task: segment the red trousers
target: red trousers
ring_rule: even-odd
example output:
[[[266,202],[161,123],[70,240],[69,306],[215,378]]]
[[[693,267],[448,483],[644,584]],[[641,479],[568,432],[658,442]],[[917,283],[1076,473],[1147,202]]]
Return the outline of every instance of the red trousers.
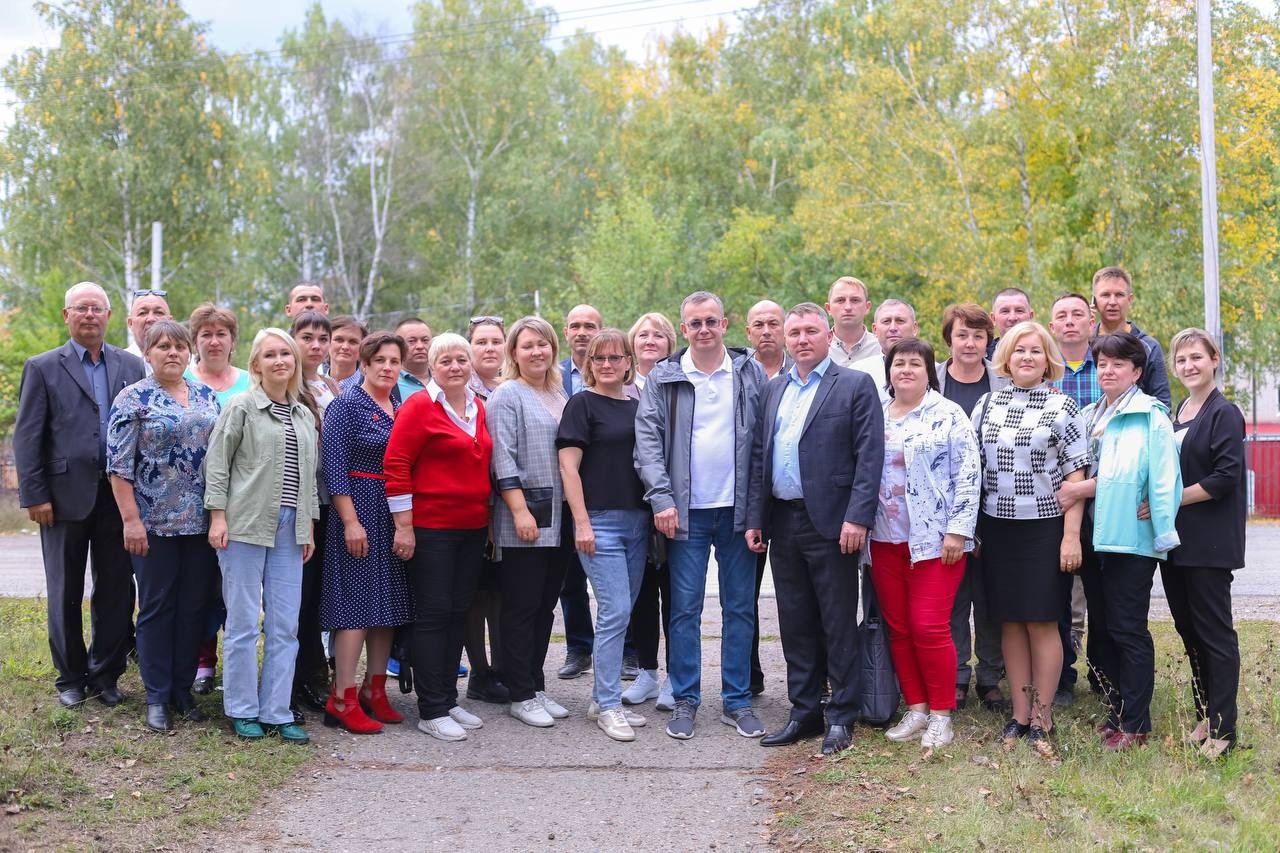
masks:
[[[950,565],[943,565],[940,558],[911,564],[908,543],[886,543],[873,540],[870,545],[872,576],[883,619],[889,630],[890,650],[906,705],[926,704],[931,711],[949,710],[955,707],[955,676],[957,656],[950,629],[950,619],[957,590],[964,574],[967,556]]]

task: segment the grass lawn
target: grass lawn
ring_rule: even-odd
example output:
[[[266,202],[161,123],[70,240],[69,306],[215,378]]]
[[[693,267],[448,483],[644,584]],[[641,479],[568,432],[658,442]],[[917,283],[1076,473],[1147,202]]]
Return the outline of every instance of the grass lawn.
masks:
[[[1244,746],[1214,765],[1181,743],[1182,733],[1195,725],[1187,665],[1171,622],[1152,622],[1158,655],[1152,738],[1147,747],[1116,756],[1103,749],[1093,729],[1102,709],[1081,675],[1075,706],[1059,711],[1055,736],[1063,761],[1052,768],[1023,745],[1006,753],[995,740],[1005,718],[973,706],[956,714],[956,742],[926,759],[917,744],[892,744],[878,729],[858,728],[853,749],[833,759],[813,754],[816,742],[782,751],[770,761],[775,811],[771,839],[783,850],[1076,850],[1088,847],[1109,850],[1274,850],[1280,848],[1280,677],[1280,623],[1238,623],[1243,663],[1240,694],[1240,744]]]
[[[205,833],[229,828],[258,802],[265,790],[285,784],[314,754],[314,748],[289,746],[273,739],[251,745],[235,739],[221,714],[221,692],[197,698],[210,719],[201,725],[176,720],[176,731],[163,736],[143,726],[144,696],[137,670],[131,667],[119,684],[128,698],[122,705],[109,709],[92,699],[75,711],[60,707],[53,688],[55,673],[49,661],[44,600],[0,598],[0,800],[5,806],[0,818],[0,850],[54,849],[177,850],[200,846]]]

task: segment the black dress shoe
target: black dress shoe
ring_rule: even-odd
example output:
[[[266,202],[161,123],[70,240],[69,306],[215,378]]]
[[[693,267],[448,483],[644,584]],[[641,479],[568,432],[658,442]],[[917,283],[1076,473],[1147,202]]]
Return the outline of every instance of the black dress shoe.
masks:
[[[506,704],[511,700],[508,688],[490,674],[481,676],[473,672],[468,681],[466,691],[466,698],[489,703]]]
[[[192,687],[192,691],[197,694],[206,695],[212,692],[214,688],[214,679],[211,675],[195,679]]]
[[[836,725],[831,725],[827,730],[821,746],[822,755],[831,755],[848,749],[852,742],[852,726]]]
[[[110,685],[100,688],[97,697],[98,701],[104,705],[110,707],[114,707],[122,703],[124,699],[123,695],[116,685]]]
[[[790,720],[782,729],[764,736],[760,741],[761,745],[767,747],[792,745],[803,739],[813,737],[823,733],[823,725],[821,720],[805,722]]]
[[[157,732],[168,732],[172,730],[172,725],[168,709],[164,704],[148,704],[146,707],[145,724],[150,729]]]
[[[204,722],[208,718],[189,693],[171,697],[170,707],[180,716],[191,722]]]
[[[324,712],[327,696],[322,692],[318,691],[314,685],[310,684],[304,684],[295,690],[294,695],[294,704],[300,704],[305,705],[318,712]]]
[[[84,688],[80,687],[73,687],[58,691],[58,699],[63,706],[69,708],[77,707],[83,704],[86,700],[86,692]]]
[[[295,725],[303,725],[305,722],[305,716],[298,706],[296,702],[290,704],[290,710],[293,715],[293,721]]]

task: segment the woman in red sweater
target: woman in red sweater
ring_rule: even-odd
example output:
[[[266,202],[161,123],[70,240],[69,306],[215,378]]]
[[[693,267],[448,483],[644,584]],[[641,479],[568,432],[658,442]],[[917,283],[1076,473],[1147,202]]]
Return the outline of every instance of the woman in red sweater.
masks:
[[[428,355],[432,378],[424,392],[410,396],[401,407],[392,430],[384,462],[388,503],[395,522],[393,549],[406,562],[416,611],[412,647],[414,685],[420,711],[419,729],[441,740],[458,741],[483,725],[481,719],[458,705],[457,678],[468,612],[480,576],[488,533],[492,442],[486,426],[484,406],[468,386],[472,372],[472,350],[462,336],[445,333],[434,338]]]

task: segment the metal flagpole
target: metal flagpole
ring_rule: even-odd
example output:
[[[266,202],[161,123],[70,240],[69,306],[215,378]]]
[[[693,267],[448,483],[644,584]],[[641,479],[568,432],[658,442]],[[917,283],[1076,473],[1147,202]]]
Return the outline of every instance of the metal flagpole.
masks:
[[[1205,328],[1221,346],[1222,336],[1220,309],[1217,200],[1216,195],[1216,156],[1211,29],[1211,0],[1197,0],[1197,38],[1202,207],[1202,228]]]

